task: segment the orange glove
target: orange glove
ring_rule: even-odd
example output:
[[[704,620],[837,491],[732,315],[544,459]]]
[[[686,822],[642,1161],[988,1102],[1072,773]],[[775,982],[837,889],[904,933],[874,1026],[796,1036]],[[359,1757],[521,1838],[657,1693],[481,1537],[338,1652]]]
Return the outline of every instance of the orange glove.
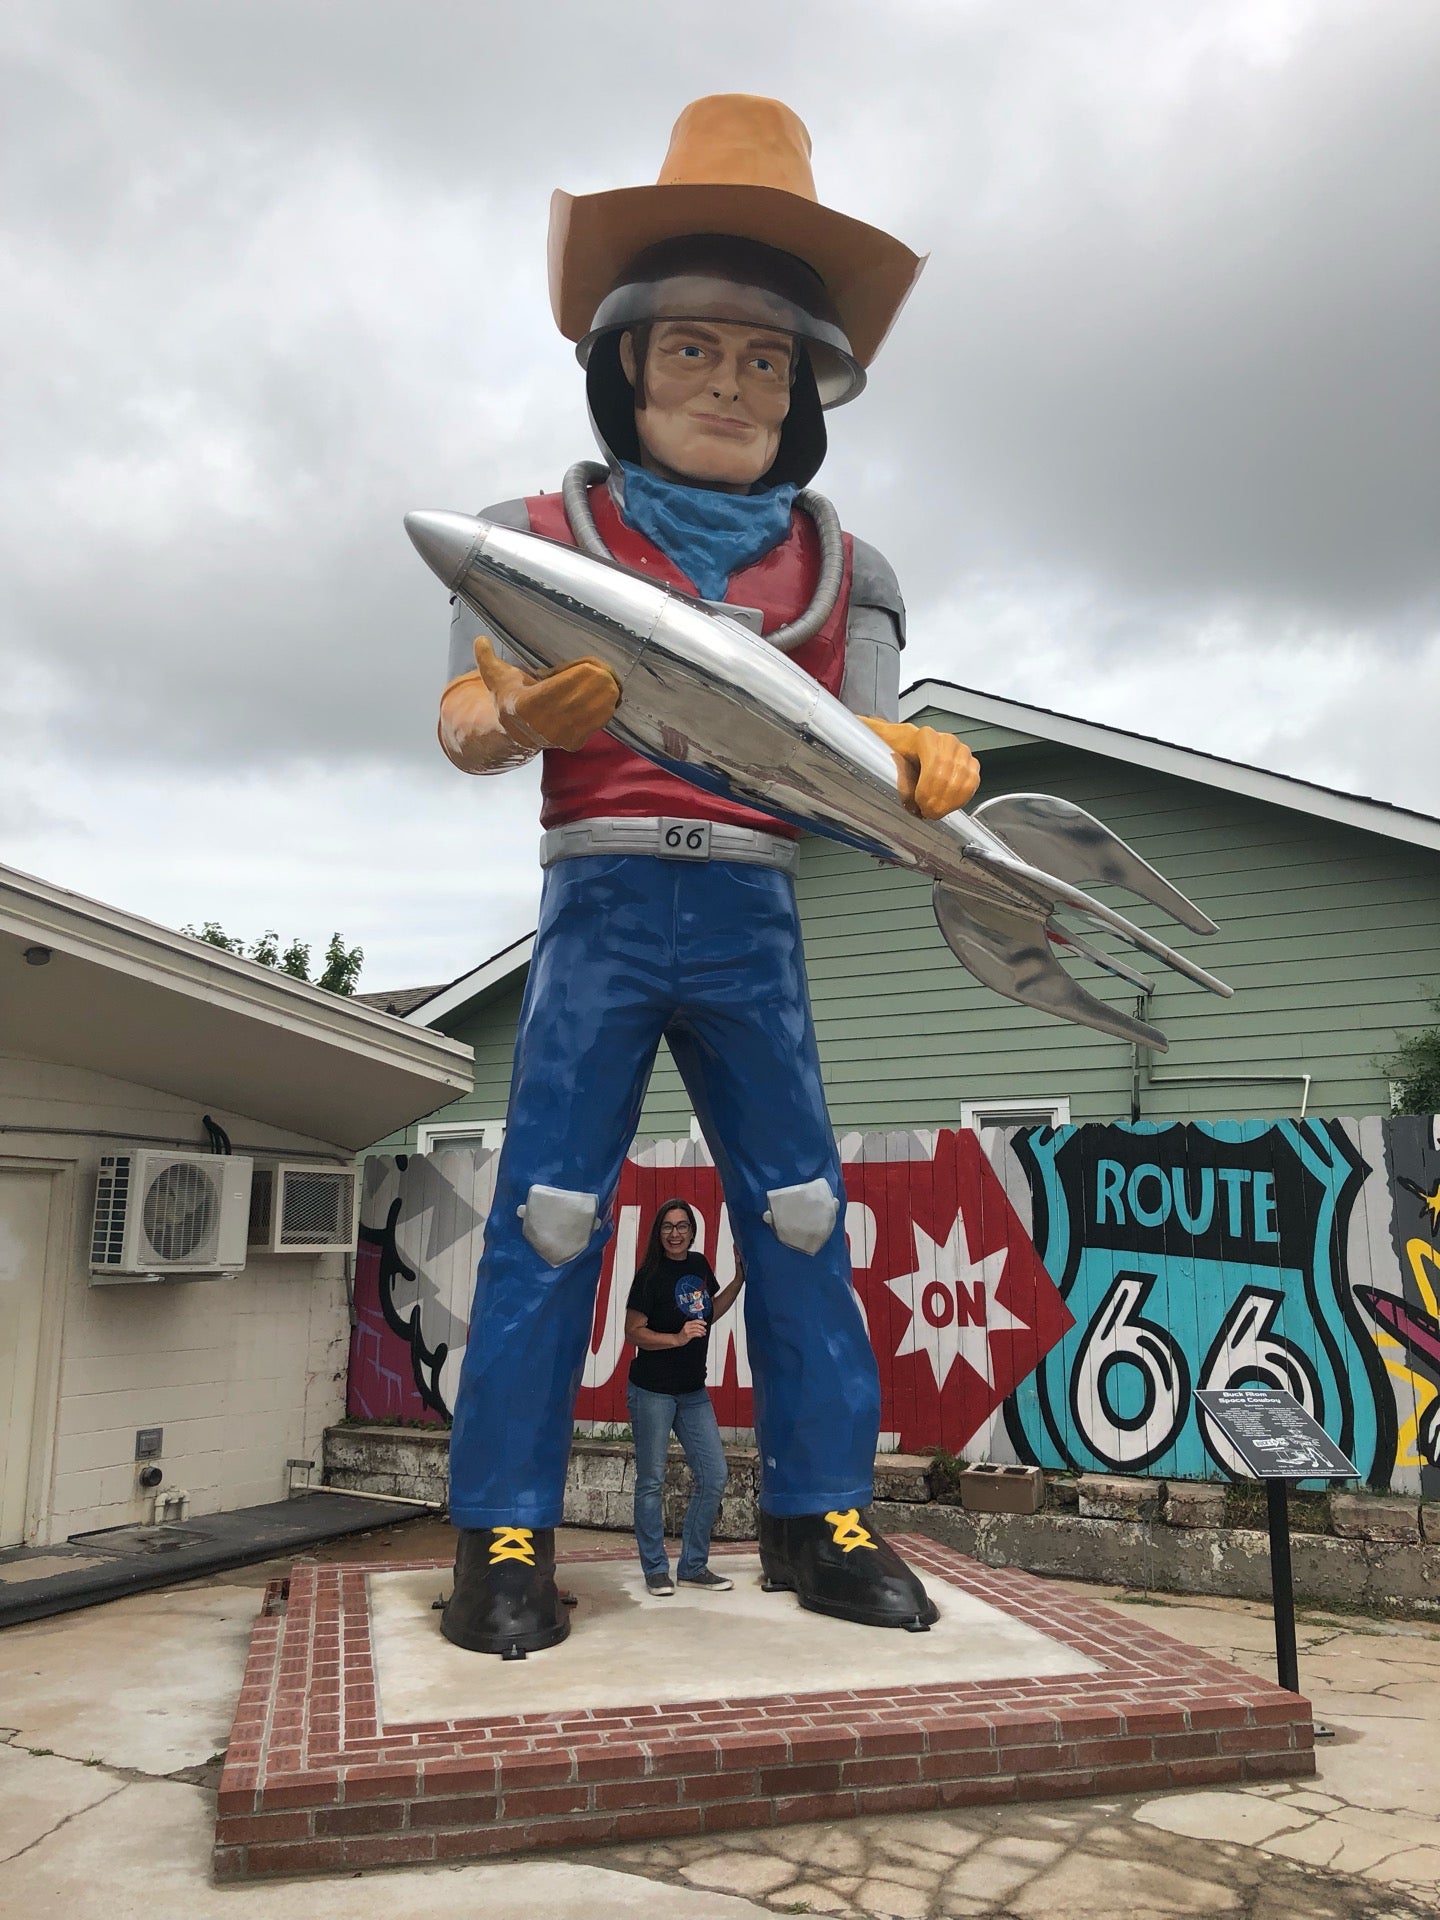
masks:
[[[925,727],[861,716],[863,723],[891,749],[896,763],[899,795],[907,810],[925,819],[938,819],[965,805],[978,788],[981,767],[968,748],[952,734]]]
[[[620,686],[611,670],[598,660],[580,659],[539,679],[498,659],[488,639],[482,634],[473,642],[477,669],[493,697],[500,726],[515,744],[531,749],[554,748],[575,752],[613,716],[620,698]]]
[[[495,773],[526,763],[539,749],[551,746],[574,751],[610,719],[619,701],[619,686],[610,670],[598,661],[581,660],[540,679],[499,659],[483,634],[473,644],[478,669],[451,682],[442,696],[438,733],[443,750],[455,765],[470,773]]]

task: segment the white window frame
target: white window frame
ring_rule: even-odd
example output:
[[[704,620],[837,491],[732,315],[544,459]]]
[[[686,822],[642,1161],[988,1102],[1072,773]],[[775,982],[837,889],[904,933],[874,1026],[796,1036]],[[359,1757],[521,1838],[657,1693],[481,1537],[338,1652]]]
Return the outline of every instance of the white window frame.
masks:
[[[990,1099],[961,1102],[961,1127],[978,1132],[1003,1124],[1067,1125],[1071,1123],[1070,1100],[1068,1096],[1055,1098],[1009,1098],[998,1096]],[[996,1114],[1006,1115],[1004,1122],[988,1117]],[[1013,1116],[1024,1116],[1018,1122]]]
[[[450,1137],[480,1135],[479,1144],[485,1148],[498,1147],[504,1138],[505,1124],[503,1119],[482,1119],[464,1121],[440,1122],[420,1122],[417,1127],[417,1154],[424,1155],[443,1148]]]

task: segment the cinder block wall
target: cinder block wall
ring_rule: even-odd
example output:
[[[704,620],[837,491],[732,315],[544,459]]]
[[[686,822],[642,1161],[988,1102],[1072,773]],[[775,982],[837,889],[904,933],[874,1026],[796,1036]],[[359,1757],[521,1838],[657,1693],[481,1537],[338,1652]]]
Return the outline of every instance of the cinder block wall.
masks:
[[[191,1517],[285,1497],[287,1457],[319,1459],[324,1428],[343,1415],[349,1328],[343,1261],[337,1256],[254,1257],[240,1275],[224,1279],[91,1287],[87,1269],[95,1187],[101,1153],[123,1150],[127,1133],[205,1141],[198,1107],[139,1086],[53,1065],[0,1055],[0,1165],[54,1169],[61,1203],[52,1209],[49,1272],[35,1281],[46,1288],[31,1448],[28,1537],[39,1545],[148,1518],[153,1500],[140,1492],[134,1455],[137,1428],[162,1426],[164,1485],[188,1493]],[[254,1142],[275,1154],[324,1146],[238,1116],[216,1113],[237,1144]],[[21,1131],[27,1122],[36,1128],[80,1128],[79,1133]]]

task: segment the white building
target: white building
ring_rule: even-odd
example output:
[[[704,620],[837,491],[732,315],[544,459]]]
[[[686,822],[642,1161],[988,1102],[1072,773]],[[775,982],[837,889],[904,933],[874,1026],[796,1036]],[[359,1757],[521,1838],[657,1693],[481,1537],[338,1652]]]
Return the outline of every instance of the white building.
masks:
[[[0,1545],[41,1544],[153,1517],[157,1488],[171,1514],[217,1512],[284,1498],[289,1458],[318,1458],[323,1429],[343,1414],[349,1326],[346,1254],[313,1249],[353,1245],[353,1153],[471,1088],[469,1047],[0,866]],[[97,1188],[117,1172],[132,1183],[96,1240]],[[302,1251],[272,1251],[287,1235]],[[232,1161],[212,1153],[228,1137]]]

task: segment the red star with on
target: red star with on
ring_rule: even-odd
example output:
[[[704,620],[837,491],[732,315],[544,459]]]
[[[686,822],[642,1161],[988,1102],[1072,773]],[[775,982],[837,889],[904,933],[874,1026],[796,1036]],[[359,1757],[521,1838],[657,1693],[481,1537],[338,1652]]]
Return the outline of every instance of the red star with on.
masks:
[[[849,1162],[844,1170],[850,1206],[867,1209],[850,1238],[855,1255],[855,1285],[864,1307],[882,1378],[886,1425],[906,1451],[941,1446],[957,1452],[1074,1323],[975,1133],[941,1130],[932,1159]]]

